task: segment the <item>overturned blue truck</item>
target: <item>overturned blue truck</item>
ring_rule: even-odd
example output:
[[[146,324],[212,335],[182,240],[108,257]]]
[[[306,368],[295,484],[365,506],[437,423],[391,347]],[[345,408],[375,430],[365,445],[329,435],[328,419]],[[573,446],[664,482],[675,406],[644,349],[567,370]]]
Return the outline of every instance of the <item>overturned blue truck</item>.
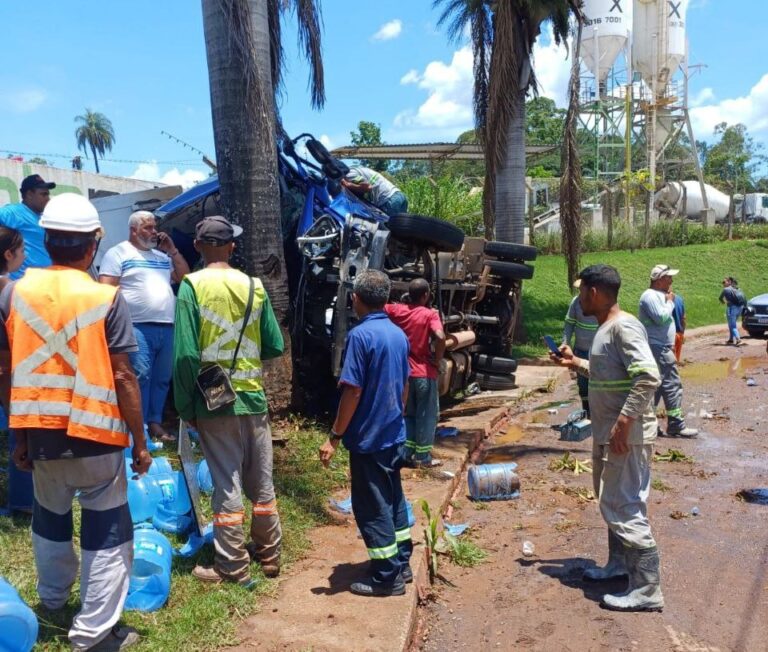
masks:
[[[517,362],[510,357],[512,337],[519,311],[522,281],[532,278],[536,248],[466,236],[461,229],[441,219],[409,213],[390,217],[344,188],[339,182],[350,169],[308,133],[291,140],[285,139],[278,153],[283,235],[292,309],[291,329],[294,377],[309,398],[308,412],[324,412],[340,371],[346,335],[356,321],[351,308],[351,288],[355,275],[368,268],[382,270],[392,279],[392,301],[399,301],[411,280],[421,276],[431,284],[434,307],[440,311],[449,341],[438,384],[441,396],[456,395],[476,383],[480,389],[501,390],[514,387]],[[218,178],[212,177],[156,209],[160,229],[172,234],[180,249],[194,266],[197,255],[192,246],[195,224],[205,216],[220,213]]]

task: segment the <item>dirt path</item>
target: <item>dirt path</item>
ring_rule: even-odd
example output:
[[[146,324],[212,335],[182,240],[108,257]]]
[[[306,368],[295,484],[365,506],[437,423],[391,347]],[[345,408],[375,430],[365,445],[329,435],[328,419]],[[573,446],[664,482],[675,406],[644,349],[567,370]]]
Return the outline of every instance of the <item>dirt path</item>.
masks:
[[[443,561],[442,572],[455,586],[440,586],[436,600],[422,610],[415,650],[438,651],[459,649],[480,650],[673,650],[691,652],[768,650],[768,507],[743,503],[734,496],[741,489],[768,485],[768,358],[763,340],[750,340],[740,349],[721,346],[721,335],[698,338],[684,349],[685,407],[690,424],[703,430],[698,440],[659,439],[656,450],[679,449],[694,459],[693,463],[654,462],[649,516],[662,554],[662,581],[667,606],[662,614],[624,614],[602,610],[598,603],[602,591],[622,590],[624,586],[587,584],[580,580],[583,567],[605,563],[606,531],[595,502],[578,497],[573,489],[591,489],[589,474],[555,473],[547,465],[567,451],[581,459],[590,458],[591,439],[578,443],[561,442],[545,424],[561,422],[568,411],[576,408],[575,389],[566,385],[557,390],[554,400],[571,403],[552,416],[536,402],[529,402],[509,430],[488,443],[490,460],[516,460],[523,489],[520,500],[475,504],[463,497],[456,502],[452,521],[472,524],[471,539],[491,553],[489,562],[472,569],[462,569]],[[535,545],[535,554],[525,559],[520,548],[526,539]],[[757,385],[748,386],[746,378],[753,378]]]

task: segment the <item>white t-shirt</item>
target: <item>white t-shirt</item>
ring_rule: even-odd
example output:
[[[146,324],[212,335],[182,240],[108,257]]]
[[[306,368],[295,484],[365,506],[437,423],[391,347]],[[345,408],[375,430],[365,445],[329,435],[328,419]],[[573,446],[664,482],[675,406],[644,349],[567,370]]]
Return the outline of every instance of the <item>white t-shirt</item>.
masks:
[[[107,251],[101,262],[99,274],[118,277],[121,291],[127,302],[133,323],[174,323],[175,299],[171,286],[171,276],[173,269],[170,257],[158,250],[143,251],[136,248],[128,241],[124,241]]]

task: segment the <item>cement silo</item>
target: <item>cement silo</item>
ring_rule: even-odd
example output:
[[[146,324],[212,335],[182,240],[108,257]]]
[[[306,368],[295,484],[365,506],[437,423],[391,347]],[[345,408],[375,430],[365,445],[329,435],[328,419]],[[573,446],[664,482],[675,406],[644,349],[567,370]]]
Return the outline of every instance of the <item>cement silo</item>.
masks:
[[[633,21],[633,0],[584,0],[583,9],[585,20],[582,32],[580,55],[585,65],[601,82],[605,80],[618,55],[626,46],[631,32]]]
[[[641,74],[643,81],[658,95],[663,94],[667,84],[686,56],[686,13],[689,0],[633,0],[633,28],[632,57],[633,69]]]

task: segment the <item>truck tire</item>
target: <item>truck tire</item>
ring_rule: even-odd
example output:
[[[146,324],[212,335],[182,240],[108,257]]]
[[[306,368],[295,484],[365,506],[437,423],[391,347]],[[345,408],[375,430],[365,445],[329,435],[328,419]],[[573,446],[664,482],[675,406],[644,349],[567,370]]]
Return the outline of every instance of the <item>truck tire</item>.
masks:
[[[528,260],[532,261],[536,259],[538,251],[535,247],[526,245],[496,241],[486,242],[484,249],[484,253],[500,260]]]
[[[511,374],[515,372],[517,368],[517,361],[513,359],[504,357],[485,354],[476,354],[474,365],[480,372],[487,372],[499,374]]]
[[[477,372],[475,378],[476,381],[483,390],[502,390],[513,389],[516,387],[515,376],[511,374],[504,375],[490,374],[492,373]]]
[[[460,250],[463,245],[465,234],[460,228],[439,218],[406,213],[391,216],[387,222],[387,226],[393,235],[399,240],[415,242],[436,250],[446,252],[455,252]]]
[[[484,264],[488,266],[493,275],[508,278],[523,280],[532,278],[534,273],[534,268],[528,264],[494,260],[485,260]]]

